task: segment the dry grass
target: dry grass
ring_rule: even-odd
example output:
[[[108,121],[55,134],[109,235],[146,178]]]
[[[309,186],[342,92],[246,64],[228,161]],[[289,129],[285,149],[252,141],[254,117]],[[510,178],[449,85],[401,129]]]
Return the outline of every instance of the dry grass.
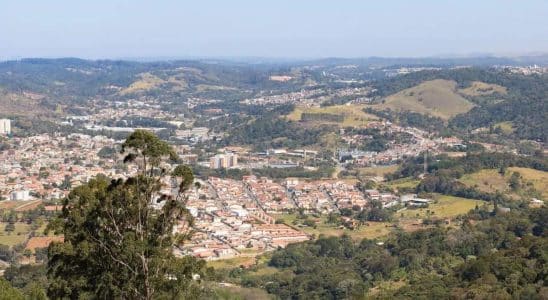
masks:
[[[414,87],[401,91],[386,98],[383,104],[371,106],[376,109],[382,109],[389,108],[398,111],[411,111],[439,117],[446,120],[458,114],[467,112],[475,106],[472,103],[457,93],[456,86],[456,82],[445,80],[433,80],[424,82]]]
[[[508,187],[507,177],[501,176],[498,172],[498,170],[492,169],[485,169],[471,174],[467,174],[460,178],[460,181],[468,186],[475,186],[481,191],[486,192],[493,193],[497,191],[505,191]]]
[[[369,176],[382,177],[387,174],[392,173],[396,171],[398,167],[397,165],[391,165],[389,166],[382,166],[370,167],[358,168],[359,174],[362,176]]]
[[[373,115],[364,112],[365,105],[334,105],[336,106],[318,107],[307,108],[301,107],[296,107],[291,113],[286,116],[287,119],[293,121],[300,121],[303,113],[325,113],[344,116],[344,120],[342,122],[324,121],[320,120],[316,121],[308,121],[305,123],[316,124],[332,124],[344,127],[356,127],[365,126],[369,121],[378,120],[379,118]]]
[[[528,182],[532,183],[534,188],[541,193],[544,199],[548,199],[548,172],[527,168],[512,167],[507,169],[511,172],[519,172],[524,180]]]
[[[216,269],[229,269],[233,268],[238,267],[241,265],[248,266],[248,265],[252,265],[256,262],[256,258],[254,257],[249,257],[245,256],[247,257],[237,257],[229,259],[216,260],[212,261],[208,261],[207,264],[208,267],[212,267]]]
[[[407,178],[403,178],[383,183],[387,186],[393,189],[410,188],[416,188],[416,187],[420,182],[420,180],[411,178]]]
[[[48,247],[50,243],[55,242],[60,242],[64,241],[63,236],[47,236],[43,237],[34,237],[30,238],[26,246],[26,249],[33,251],[37,248],[43,248]]]
[[[44,107],[40,106],[40,100],[37,99],[35,100],[22,94],[14,93],[6,91],[0,88],[0,113],[6,115],[20,115],[25,116],[44,115],[51,114],[51,111],[47,111]]]
[[[544,199],[548,199],[548,172],[526,168],[512,167],[507,169],[504,177],[499,174],[497,169],[486,169],[470,174],[465,175],[459,180],[468,186],[476,186],[481,191],[493,193],[497,191],[505,192],[511,196],[518,197],[518,195],[509,191],[508,181],[513,172],[518,172],[522,177],[522,181],[525,183],[531,183],[536,190],[539,191]]]
[[[490,95],[496,93],[504,95],[507,94],[507,88],[496,84],[490,84],[478,81],[473,81],[469,87],[463,89],[459,89],[459,93],[463,94],[467,96],[481,96]]]
[[[8,224],[3,222],[0,225],[0,244],[4,245],[13,246],[25,242],[27,238],[30,231],[30,226],[24,223],[15,223],[15,230],[9,234],[5,230],[5,226]]]
[[[316,228],[305,226],[299,228],[308,234],[313,235],[317,238],[321,235],[328,236],[341,236],[345,234],[356,240],[360,240],[365,238],[372,239],[388,235],[391,230],[391,223],[385,222],[368,222],[368,225],[363,225],[356,229],[352,230],[326,223],[327,216],[321,216],[320,218],[316,218],[309,216],[310,219],[317,221]],[[297,218],[297,214],[285,214],[279,217],[284,220],[286,224],[292,225],[293,220]]]
[[[224,90],[237,90],[236,88],[225,86],[211,85],[201,84],[200,84],[196,86],[196,87],[197,92],[210,91],[217,90],[215,91]]]
[[[412,209],[407,209],[401,212],[404,218],[414,219],[412,218],[423,219],[429,216],[436,218],[452,218],[469,212],[477,206],[482,206],[488,202],[483,201],[444,195],[437,195],[435,199],[435,203],[430,204],[428,208]]]
[[[494,127],[499,127],[502,131],[503,132],[507,134],[510,134],[514,132],[513,124],[511,121],[508,121],[504,122],[500,122],[495,124]]]
[[[268,294],[265,290],[258,288],[246,288],[238,286],[231,286],[229,287],[219,287],[214,289],[215,293],[215,299],[231,300],[266,300],[275,299],[277,298],[273,295]]]
[[[128,87],[124,89],[119,92],[121,95],[125,95],[143,91],[147,91],[158,87],[162,84],[166,82],[160,78],[150,73],[143,73],[139,75],[140,79],[134,82]]]

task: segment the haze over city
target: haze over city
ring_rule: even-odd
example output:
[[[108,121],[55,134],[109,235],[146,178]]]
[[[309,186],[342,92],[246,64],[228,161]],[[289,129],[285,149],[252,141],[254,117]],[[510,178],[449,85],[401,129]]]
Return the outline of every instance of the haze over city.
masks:
[[[471,55],[514,55],[535,54],[548,52],[548,17],[548,2],[540,0],[522,1],[517,6],[515,1],[501,0],[472,1],[397,0],[385,1],[332,1],[318,0],[292,1],[288,0],[272,1],[170,1],[125,1],[121,0],[77,1],[64,0],[56,1],[3,1],[0,13],[0,60],[27,57],[134,58],[242,57],[266,57],[293,58],[393,56],[409,57]]]

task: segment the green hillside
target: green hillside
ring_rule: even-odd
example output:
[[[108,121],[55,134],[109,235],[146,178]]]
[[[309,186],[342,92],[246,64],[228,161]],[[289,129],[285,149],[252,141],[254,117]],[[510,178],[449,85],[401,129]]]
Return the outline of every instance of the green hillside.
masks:
[[[411,111],[430,115],[447,120],[456,115],[467,112],[472,109],[474,105],[458,93],[457,89],[456,82],[447,80],[438,79],[436,80],[426,81],[416,86],[401,91],[384,98],[383,103],[375,107],[383,109],[388,108],[398,111]]]

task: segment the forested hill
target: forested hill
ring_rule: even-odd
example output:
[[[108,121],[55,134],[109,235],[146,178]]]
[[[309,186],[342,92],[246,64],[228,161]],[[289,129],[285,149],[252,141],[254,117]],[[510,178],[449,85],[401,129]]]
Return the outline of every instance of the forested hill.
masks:
[[[502,122],[510,122],[513,128],[513,134],[520,139],[530,139],[544,142],[548,140],[548,74],[525,75],[515,74],[499,69],[465,68],[454,69],[421,71],[374,82],[373,84],[377,89],[377,95],[382,99],[408,89],[418,86],[423,83],[441,79],[449,81],[456,82],[456,93],[464,97],[475,105],[472,109],[449,119],[448,126],[455,129],[469,131],[475,129],[493,127]],[[475,93],[464,93],[478,83],[486,86],[493,91],[488,93],[477,87]],[[497,91],[493,86],[504,89],[504,93]],[[446,95],[438,95],[439,101],[443,100]]]

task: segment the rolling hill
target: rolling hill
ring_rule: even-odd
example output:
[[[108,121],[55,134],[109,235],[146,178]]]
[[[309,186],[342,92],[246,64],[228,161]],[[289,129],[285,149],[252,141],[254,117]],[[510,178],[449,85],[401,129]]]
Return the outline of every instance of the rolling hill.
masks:
[[[419,113],[426,114],[447,120],[458,114],[465,113],[473,108],[475,105],[458,93],[456,82],[447,80],[438,79],[424,82],[416,86],[401,91],[385,98],[382,104],[377,105],[373,108],[383,109],[388,108],[397,111],[411,111]]]
[[[32,98],[26,95],[21,93],[17,93],[9,92],[1,88],[0,89],[0,116],[4,115],[8,116],[9,115],[38,115],[50,113],[45,107],[40,105],[40,100],[36,98]]]
[[[497,169],[486,169],[470,174],[466,174],[459,180],[468,186],[472,187],[476,186],[480,191],[492,193],[496,192],[498,190],[516,198],[525,193],[528,189],[533,188],[540,193],[540,195],[544,200],[548,199],[548,172],[545,172],[528,168],[510,167],[505,173],[504,177],[499,174]],[[519,190],[521,191],[511,191],[508,182],[513,172],[518,172],[521,176],[521,182],[524,187]]]

